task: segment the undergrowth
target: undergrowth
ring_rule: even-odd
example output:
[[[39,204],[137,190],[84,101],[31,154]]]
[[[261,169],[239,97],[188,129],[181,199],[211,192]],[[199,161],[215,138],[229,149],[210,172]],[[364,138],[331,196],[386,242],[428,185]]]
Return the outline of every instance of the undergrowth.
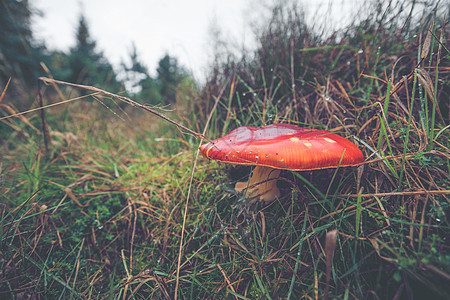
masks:
[[[450,266],[448,209],[449,179],[449,57],[447,20],[436,18],[418,28],[399,29],[386,27],[395,11],[374,23],[363,22],[339,38],[324,39],[312,36],[294,11],[277,7],[267,28],[260,36],[261,45],[255,55],[218,64],[202,92],[183,91],[193,102],[184,101],[181,113],[163,112],[201,133],[211,112],[211,120],[205,131],[208,138],[216,138],[241,125],[260,126],[277,122],[285,122],[333,131],[354,141],[364,152],[366,162],[359,167],[303,172],[283,171],[279,186],[282,196],[273,203],[248,205],[242,194],[234,193],[233,185],[251,172],[250,167],[230,167],[197,157],[198,139],[155,117],[122,105],[116,100],[95,95],[97,101],[82,100],[47,109],[45,116],[35,113],[2,119],[0,169],[1,226],[0,235],[0,297],[136,299],[209,299],[213,298],[260,299],[338,298],[349,299],[449,298]],[[5,86],[0,107],[2,116],[10,116],[16,112]],[[47,103],[62,101],[48,88],[42,92]],[[75,93],[68,89],[61,92],[68,95]]]

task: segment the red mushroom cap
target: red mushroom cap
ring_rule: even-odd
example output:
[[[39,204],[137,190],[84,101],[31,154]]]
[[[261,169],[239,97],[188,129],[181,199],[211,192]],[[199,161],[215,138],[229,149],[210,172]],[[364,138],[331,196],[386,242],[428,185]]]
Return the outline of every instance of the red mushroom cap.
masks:
[[[343,137],[325,130],[308,129],[289,124],[275,124],[259,128],[243,126],[232,131],[225,136],[203,145],[199,148],[206,158],[234,164],[265,166],[280,169],[287,169],[297,171],[331,168],[356,165],[364,161],[363,153],[355,144]]]

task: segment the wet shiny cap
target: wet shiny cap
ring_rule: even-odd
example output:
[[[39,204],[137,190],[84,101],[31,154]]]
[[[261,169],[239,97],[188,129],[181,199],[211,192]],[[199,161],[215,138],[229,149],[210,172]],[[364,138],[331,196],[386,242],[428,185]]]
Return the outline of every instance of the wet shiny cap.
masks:
[[[201,153],[207,158],[219,161],[235,164],[264,166],[281,169],[286,169],[298,171],[331,168],[356,165],[364,161],[363,153],[357,146],[347,139],[331,132],[323,130],[308,129],[289,124],[274,124],[259,128],[243,126],[238,128],[221,138],[200,146]]]

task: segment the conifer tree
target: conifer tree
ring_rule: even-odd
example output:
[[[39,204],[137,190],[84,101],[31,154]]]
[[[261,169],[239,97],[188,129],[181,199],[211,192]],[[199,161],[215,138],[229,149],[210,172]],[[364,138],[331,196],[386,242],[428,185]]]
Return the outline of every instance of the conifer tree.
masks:
[[[176,103],[176,89],[178,85],[183,79],[187,74],[182,67],[180,67],[176,58],[166,54],[159,62],[158,69],[157,67],[158,78],[157,78],[160,85],[162,98],[165,103]]]
[[[32,12],[30,8],[29,1],[25,0],[20,1],[14,0],[0,0],[0,86],[3,86],[10,77],[17,80],[27,83],[35,82],[40,67],[39,62],[40,57],[43,50],[43,46],[38,44],[34,41],[31,26],[31,20]]]
[[[102,52],[96,49],[96,42],[91,38],[87,21],[83,15],[81,15],[79,21],[76,33],[76,44],[70,51],[68,59],[69,59],[69,66],[71,73],[67,80],[76,83],[99,86],[117,91],[121,86],[117,79],[113,68]]]

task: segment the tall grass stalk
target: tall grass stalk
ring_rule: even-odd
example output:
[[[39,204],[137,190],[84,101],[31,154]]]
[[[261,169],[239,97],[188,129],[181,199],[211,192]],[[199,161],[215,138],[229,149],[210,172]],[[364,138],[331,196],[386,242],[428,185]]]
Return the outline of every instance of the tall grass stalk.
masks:
[[[417,69],[414,70],[414,71],[412,91],[410,101],[410,106],[409,110],[408,121],[406,129],[406,134],[404,142],[401,167],[398,183],[398,190],[401,190],[403,185],[403,178],[406,166],[405,167],[406,160],[405,162],[406,155],[409,145],[409,137],[411,129],[411,124],[413,116],[413,112],[415,96],[416,87],[417,79]]]
[[[387,120],[388,112],[390,95],[392,79],[391,81],[391,77],[388,81],[388,83],[385,100],[382,107],[383,113],[380,117],[380,123],[381,125],[379,139],[378,137],[377,149],[380,151],[382,139],[384,136],[386,139],[386,144],[387,142],[389,148],[389,152],[391,156],[393,155],[388,136],[386,129],[386,126],[388,126],[388,118]]]
[[[436,59],[435,73],[434,84],[434,90],[432,109],[431,123],[429,137],[430,135],[429,149],[428,147],[429,150],[434,148],[435,127],[435,123],[437,104],[438,101],[437,96],[438,85],[439,75],[439,69],[441,57],[441,53],[443,40],[443,32],[442,30],[439,39],[439,44]],[[430,56],[429,66],[431,67],[432,63],[432,59],[433,55]],[[431,49],[434,49],[434,43],[435,39],[432,40],[432,45]],[[433,29],[433,33],[434,37],[435,29],[435,25],[434,23]]]
[[[373,87],[376,76],[377,66],[380,58],[381,52],[381,47],[378,47],[377,49],[375,62],[373,68],[372,75],[370,79],[370,83],[369,84],[368,89],[365,96],[366,105],[369,104],[371,94],[372,94]]]

